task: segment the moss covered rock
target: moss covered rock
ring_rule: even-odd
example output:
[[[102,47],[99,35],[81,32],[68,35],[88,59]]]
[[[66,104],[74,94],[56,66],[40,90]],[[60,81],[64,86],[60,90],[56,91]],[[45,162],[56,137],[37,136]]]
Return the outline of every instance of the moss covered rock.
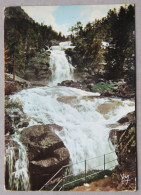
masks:
[[[105,103],[100,105],[99,107],[98,105],[97,111],[101,113],[102,114],[106,114],[111,111],[117,108],[118,107],[123,105],[123,103],[121,102],[108,102],[110,103]]]

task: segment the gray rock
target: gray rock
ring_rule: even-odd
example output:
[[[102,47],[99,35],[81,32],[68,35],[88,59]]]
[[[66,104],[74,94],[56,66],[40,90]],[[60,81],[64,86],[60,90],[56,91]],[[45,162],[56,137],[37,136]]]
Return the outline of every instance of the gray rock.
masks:
[[[41,158],[41,157],[43,158],[50,155],[52,152],[52,151],[56,149],[64,146],[63,142],[62,141],[53,131],[56,130],[60,130],[63,128],[57,125],[53,124],[51,125],[39,125],[33,126],[26,128],[22,131],[20,141],[27,147],[27,151],[28,157],[30,161],[35,159],[37,160]]]
[[[27,153],[29,161],[29,168],[31,185],[31,189],[34,190],[39,190],[61,167],[66,165],[69,163],[70,157],[69,152],[62,141],[54,132],[54,130],[61,131],[62,127],[55,124],[51,124],[47,125],[38,125],[27,128],[26,128],[22,131],[20,141],[25,145],[27,149]]]
[[[26,79],[30,81],[38,81],[47,80],[49,79],[51,75],[51,71],[49,69],[49,64],[50,60],[49,55],[50,57],[50,52],[45,51],[45,52],[43,51],[41,52],[37,52],[36,55],[29,60],[28,65],[25,71],[25,77],[24,75],[25,79]]]
[[[48,157],[48,158],[35,161],[31,161],[30,164],[30,168],[29,168],[32,175],[40,174],[44,174],[46,172],[51,174],[53,171],[53,173],[57,172],[57,170],[61,168],[61,166],[68,163],[69,158],[69,154],[68,150],[64,147],[60,148],[59,148],[55,150],[54,151],[51,157]]]

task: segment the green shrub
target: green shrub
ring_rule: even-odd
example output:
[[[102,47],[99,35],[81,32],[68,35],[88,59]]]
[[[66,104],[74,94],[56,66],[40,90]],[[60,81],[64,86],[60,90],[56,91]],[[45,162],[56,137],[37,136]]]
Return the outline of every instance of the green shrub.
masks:
[[[98,82],[100,83],[95,84],[92,89],[92,91],[102,93],[106,91],[113,91],[117,85],[117,83],[107,84],[109,83]]]

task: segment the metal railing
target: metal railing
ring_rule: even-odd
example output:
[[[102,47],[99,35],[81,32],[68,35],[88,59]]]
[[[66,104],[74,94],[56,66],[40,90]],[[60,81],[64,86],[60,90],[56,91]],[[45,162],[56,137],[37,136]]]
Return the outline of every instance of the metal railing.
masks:
[[[60,179],[56,183],[51,189],[51,191],[55,190],[57,187],[57,186],[61,185],[61,187],[57,190],[60,191],[64,188],[64,187],[68,185],[76,182],[80,180],[83,180],[86,184],[88,178],[92,176],[96,175],[106,170],[110,170],[116,166],[116,163],[113,162],[118,160],[117,159],[117,158],[110,160],[108,160],[112,158],[108,157],[107,159],[107,156],[114,154],[115,154],[115,151],[112,151],[112,152],[99,156],[82,161],[72,164],[64,166],[61,167],[55,175],[41,187],[39,191],[43,190],[44,188],[52,183],[57,176],[58,175]],[[81,172],[82,177],[74,180],[72,181],[70,181],[70,179],[76,176],[80,174],[74,174],[73,171],[70,174],[71,167],[77,165],[81,163],[84,163],[84,170],[85,171]],[[93,161],[100,158],[104,159],[103,160],[103,162],[100,166],[99,164],[93,167],[94,168],[90,170],[92,171],[87,171],[88,169],[87,170],[88,161]],[[67,168],[69,168],[69,174],[65,175],[67,174],[65,172]],[[109,165],[111,166],[106,166]],[[61,174],[61,178],[60,176]],[[71,178],[69,179],[67,178]],[[67,181],[69,182],[66,182]]]

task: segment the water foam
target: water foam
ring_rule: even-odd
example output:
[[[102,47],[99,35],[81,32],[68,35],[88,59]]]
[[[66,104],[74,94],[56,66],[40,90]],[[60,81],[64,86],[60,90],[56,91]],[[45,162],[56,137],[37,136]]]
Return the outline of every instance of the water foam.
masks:
[[[94,93],[89,92],[85,92],[79,89],[75,89],[66,87],[61,87],[43,87],[31,89],[24,90],[15,95],[14,98],[18,97],[24,104],[23,109],[26,114],[31,117],[30,125],[37,124],[57,124],[63,127],[63,131],[56,131],[56,134],[61,138],[68,149],[70,153],[71,160],[74,163],[87,159],[108,153],[114,150],[114,148],[111,143],[108,142],[110,128],[107,128],[108,125],[116,123],[119,119],[135,109],[134,105],[130,106],[130,101],[122,101],[121,99],[107,98],[99,98],[93,97],[91,96],[99,95]],[[114,101],[122,104],[107,113],[108,117],[108,120],[103,117],[105,116],[97,111],[97,107],[105,103],[110,103]],[[102,157],[94,161],[90,161],[87,165],[89,170],[91,170],[96,166],[103,162],[103,157]],[[75,165],[73,168],[75,173],[78,173],[84,170],[84,164],[80,165]],[[109,159],[111,160],[117,158],[114,152],[111,156],[107,157],[107,163]],[[75,97],[76,100],[68,103],[64,99]],[[116,165],[118,162],[114,162],[111,164],[107,165],[107,168],[112,165]],[[63,101],[58,100],[59,97],[64,97]],[[90,97],[92,98],[88,99],[85,97]]]
[[[131,101],[123,101],[118,98],[105,98],[91,97],[100,95],[97,93],[88,92],[78,89],[65,87],[55,86],[63,80],[68,80],[73,79],[73,67],[68,61],[65,55],[64,49],[72,47],[70,42],[60,43],[59,46],[51,46],[50,66],[52,73],[52,78],[49,84],[50,87],[38,87],[24,90],[12,96],[13,99],[19,98],[23,103],[23,110],[26,115],[31,118],[29,125],[30,126],[37,124],[54,124],[54,123],[63,127],[63,131],[54,131],[62,140],[69,151],[71,160],[73,164],[74,164],[72,168],[75,175],[84,171],[84,162],[77,164],[76,163],[94,157],[101,156],[98,158],[92,159],[87,161],[87,170],[93,170],[96,166],[98,170],[99,169],[104,169],[103,164],[103,155],[109,153],[106,157],[106,162],[116,159],[116,154],[111,152],[115,149],[109,140],[108,142],[110,128],[108,128],[108,125],[116,123],[120,118],[124,116],[128,113],[135,110],[135,106],[132,104],[130,105]],[[105,103],[109,103],[114,101],[122,103],[107,113],[108,118],[106,119],[103,114],[99,113],[97,107]],[[114,167],[117,163],[117,161],[114,161],[106,165],[106,168]],[[102,165],[98,167],[98,165]]]
[[[51,50],[50,59],[50,69],[52,73],[51,80],[52,81],[48,84],[51,86],[54,86],[61,82],[65,80],[71,80],[73,79],[73,75],[74,67],[69,63],[65,54],[64,48],[71,48],[70,43],[71,42],[63,42],[58,46],[52,46],[50,52]]]

